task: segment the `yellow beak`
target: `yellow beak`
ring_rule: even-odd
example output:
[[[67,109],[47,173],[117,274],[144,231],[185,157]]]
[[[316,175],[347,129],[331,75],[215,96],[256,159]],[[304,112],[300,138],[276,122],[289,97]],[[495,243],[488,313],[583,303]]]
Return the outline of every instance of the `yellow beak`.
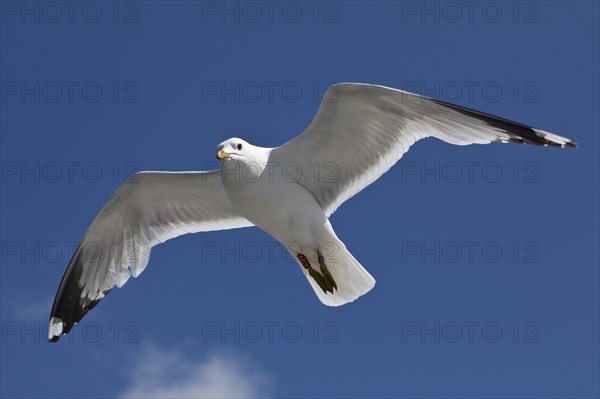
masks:
[[[221,160],[226,159],[231,157],[231,154],[221,150],[220,150],[216,152],[216,157]]]

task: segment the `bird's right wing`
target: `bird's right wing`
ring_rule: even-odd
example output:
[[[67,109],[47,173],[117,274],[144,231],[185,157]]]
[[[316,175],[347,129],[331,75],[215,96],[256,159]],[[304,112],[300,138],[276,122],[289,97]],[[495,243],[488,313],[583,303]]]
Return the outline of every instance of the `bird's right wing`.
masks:
[[[51,342],[57,341],[61,333],[65,334],[115,286],[121,287],[132,276],[137,277],[145,268],[149,260],[151,247],[172,238],[189,233],[237,228],[252,226],[252,223],[239,214],[228,199],[220,180],[220,171],[205,172],[140,172],[123,183],[99,212],[86,232],[63,277],[54,301],[50,319],[49,338]]]
[[[495,116],[395,89],[373,85],[354,83],[332,85],[326,93],[316,116],[303,133],[272,151],[269,161],[276,165],[293,166],[289,178],[294,179],[312,193],[327,215],[333,213],[338,206],[376,180],[399,160],[409,147],[422,138],[434,137],[455,145],[484,144],[492,142],[508,142],[563,147],[577,145],[569,139]]]

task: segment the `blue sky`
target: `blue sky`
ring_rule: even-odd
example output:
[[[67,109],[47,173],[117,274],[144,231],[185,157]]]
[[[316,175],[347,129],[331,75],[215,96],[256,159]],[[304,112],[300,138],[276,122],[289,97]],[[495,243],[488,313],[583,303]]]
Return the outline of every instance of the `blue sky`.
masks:
[[[599,175],[599,6],[593,1],[442,3],[368,1],[262,3],[176,1],[118,2],[45,3],[1,1],[0,5],[1,157],[1,397],[245,396],[308,397],[597,397],[599,393]],[[277,146],[301,132],[315,114],[323,91],[332,82],[368,82],[410,90],[526,123],[577,140],[578,150],[509,145],[456,147],[431,139],[418,142],[390,172],[344,205],[331,218],[337,234],[378,283],[369,294],[339,309],[322,306],[298,269],[271,237],[256,228],[184,236],[154,248],[147,271],[111,294],[56,346],[46,343],[46,326],[54,294],[76,244],[101,206],[128,175],[137,170],[197,170],[213,166],[215,145],[234,135],[261,146]]]

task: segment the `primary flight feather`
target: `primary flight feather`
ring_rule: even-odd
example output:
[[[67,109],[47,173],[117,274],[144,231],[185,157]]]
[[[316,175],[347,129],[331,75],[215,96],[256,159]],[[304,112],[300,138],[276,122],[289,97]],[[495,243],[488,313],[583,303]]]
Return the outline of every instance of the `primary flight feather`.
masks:
[[[49,341],[55,342],[65,334],[115,286],[120,287],[132,276],[136,277],[146,268],[152,246],[183,234],[255,226],[267,232],[284,245],[298,263],[318,297],[325,305],[338,306],[354,300],[374,287],[375,280],[350,253],[336,235],[328,218],[341,204],[376,180],[394,165],[415,141],[428,137],[434,137],[455,145],[482,144],[493,142],[508,142],[563,147],[576,147],[576,143],[566,138],[505,119],[392,88],[358,83],[343,83],[329,88],[313,121],[303,133],[278,148],[265,148],[252,145],[241,139],[232,138],[216,147],[221,169],[214,171],[188,172],[140,172],[123,183],[99,212],[85,234],[62,279],[52,307],[49,328]]]

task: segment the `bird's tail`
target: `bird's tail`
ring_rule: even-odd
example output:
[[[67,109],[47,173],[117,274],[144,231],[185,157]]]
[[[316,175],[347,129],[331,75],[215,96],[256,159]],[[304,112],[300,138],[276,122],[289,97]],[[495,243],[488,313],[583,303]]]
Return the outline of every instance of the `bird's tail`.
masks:
[[[292,253],[321,302],[328,306],[339,306],[354,300],[371,290],[375,284],[375,280],[353,256],[339,239],[322,244],[311,250],[303,250],[297,253]]]

